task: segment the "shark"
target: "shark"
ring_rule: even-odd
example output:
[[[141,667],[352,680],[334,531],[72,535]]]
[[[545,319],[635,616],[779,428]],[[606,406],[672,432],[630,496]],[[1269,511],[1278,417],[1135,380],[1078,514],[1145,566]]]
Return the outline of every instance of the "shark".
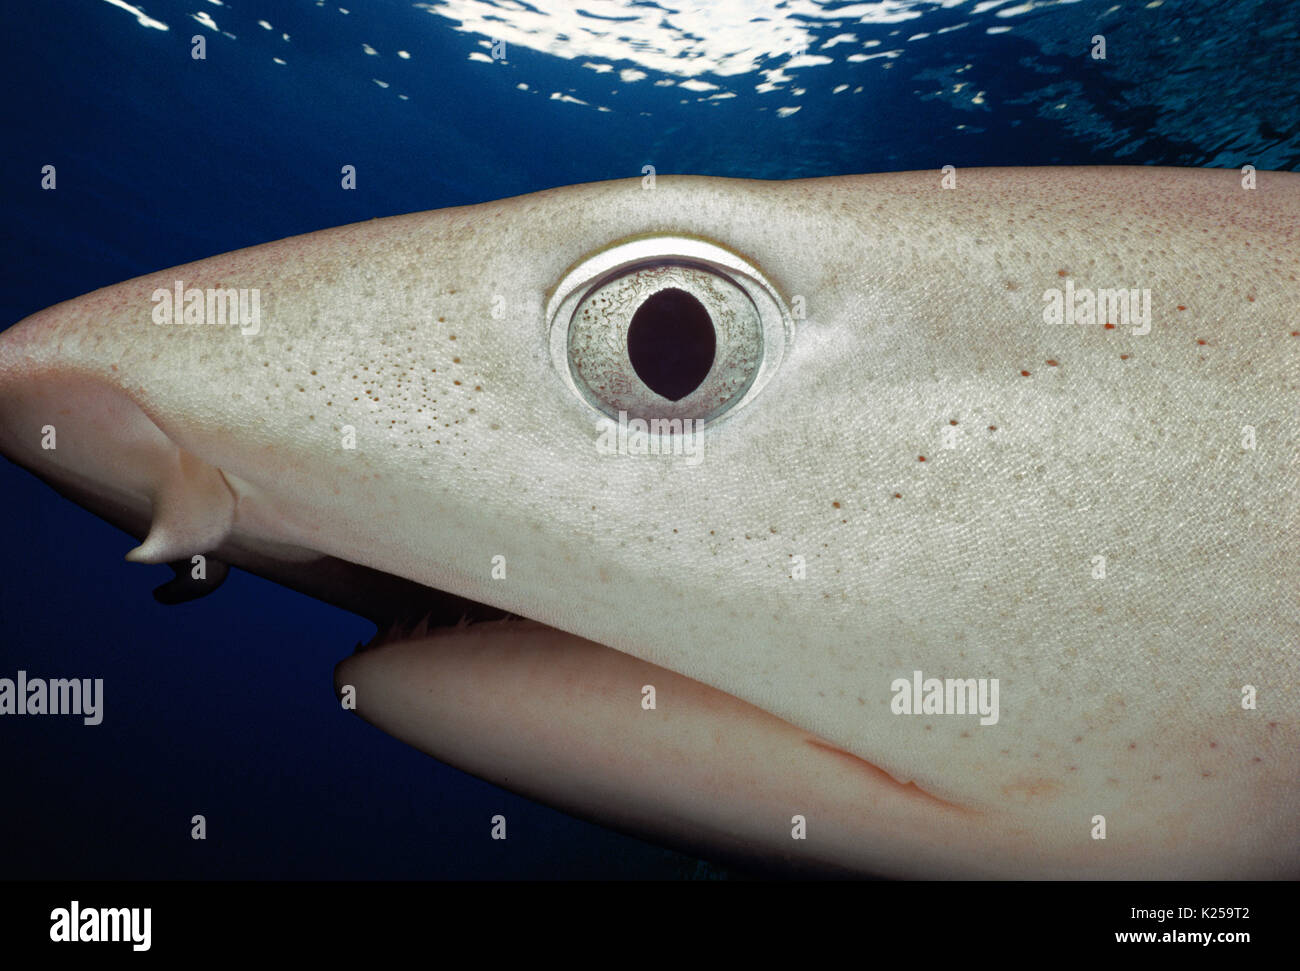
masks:
[[[0,452],[138,541],[127,559],[175,565],[177,578],[154,595],[174,603],[210,592],[236,566],[372,619],[377,636],[341,660],[333,676],[341,707],[440,760],[577,815],[715,858],[802,873],[920,878],[1293,878],[1300,874],[1300,316],[1300,175],[1140,167],[1050,167],[895,173],[779,181],[667,175],[556,188],[505,200],[371,220],[223,254],[97,290],[26,318],[0,335]]]

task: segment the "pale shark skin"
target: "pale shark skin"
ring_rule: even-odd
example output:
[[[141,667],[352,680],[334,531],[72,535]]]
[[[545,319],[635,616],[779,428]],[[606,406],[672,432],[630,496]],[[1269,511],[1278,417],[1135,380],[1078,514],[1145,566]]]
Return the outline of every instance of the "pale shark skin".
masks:
[[[574,186],[486,204],[377,220],[258,246],[108,287],[32,316],[0,337],[0,449],[100,515],[142,536],[154,507],[165,522],[137,557],[160,562],[202,550],[329,599],[347,601],[346,578],[323,580],[310,560],[328,554],[541,621],[475,625],[354,655],[335,674],[369,720],[437,756],[502,785],[623,828],[726,856],[899,876],[1227,878],[1300,874],[1300,603],[1297,403],[1300,380],[1300,175],[1263,173],[1248,191],[1236,172],[1135,168],[962,170],[950,191],[933,172],[772,182],[676,177]],[[598,453],[596,413],[561,381],[548,353],[547,295],[576,263],[628,237],[659,233],[706,238],[741,256],[805,311],[778,371],[750,403],[706,428],[703,461]],[[152,324],[152,291],[187,285],[262,288],[262,330]],[[1149,287],[1151,332],[1043,323],[1044,290]],[[924,676],[1000,679],[1000,717],[891,714],[892,681]],[[57,426],[57,450],[39,448],[45,424]],[[645,684],[656,685],[656,710],[641,708]],[[355,427],[357,448],[341,448],[342,425]],[[1257,709],[1242,708],[1244,685],[1257,688]],[[506,579],[491,578],[495,555],[505,556]]]

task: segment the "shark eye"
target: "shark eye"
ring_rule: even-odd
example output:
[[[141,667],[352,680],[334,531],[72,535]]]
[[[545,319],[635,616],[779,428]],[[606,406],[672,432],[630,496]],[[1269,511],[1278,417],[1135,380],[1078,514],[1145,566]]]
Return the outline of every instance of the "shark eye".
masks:
[[[552,359],[574,393],[594,408],[615,419],[622,411],[630,418],[692,418],[712,421],[750,399],[771,375],[783,355],[790,335],[789,315],[774,288],[749,263],[711,243],[687,238],[653,237],[626,243],[586,259],[559,283],[548,305]]]

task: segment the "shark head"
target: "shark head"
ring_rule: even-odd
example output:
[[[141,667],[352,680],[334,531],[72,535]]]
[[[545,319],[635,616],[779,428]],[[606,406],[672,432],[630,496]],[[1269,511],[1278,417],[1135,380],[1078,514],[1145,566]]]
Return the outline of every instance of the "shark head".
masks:
[[[132,560],[243,567],[374,619],[381,634],[335,672],[344,705],[438,758],[576,813],[707,852],[837,871],[966,876],[1276,876],[1300,870],[1300,698],[1296,392],[1300,343],[1292,332],[1300,177],[1262,172],[1252,195],[1229,173],[1141,169],[972,170],[952,192],[927,172],[772,183],[692,177],[579,185],[498,202],[371,221],[241,250],[116,285],[34,314],[0,337],[0,451],[138,539]]]

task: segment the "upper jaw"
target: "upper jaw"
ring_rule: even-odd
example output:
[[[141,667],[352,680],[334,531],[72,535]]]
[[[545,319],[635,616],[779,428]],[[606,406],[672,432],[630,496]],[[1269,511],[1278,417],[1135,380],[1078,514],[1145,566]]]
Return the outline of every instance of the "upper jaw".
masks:
[[[127,558],[142,563],[170,562],[188,568],[191,555],[204,555],[210,576],[221,569],[215,564],[233,565],[367,618],[385,631],[408,630],[423,619],[431,626],[446,626],[464,618],[491,620],[506,613],[393,574],[247,529],[244,521],[259,518],[248,485],[208,464],[170,440],[124,392],[95,379],[67,374],[20,376],[11,369],[9,375],[0,370],[0,453],[35,474],[62,495],[140,541]],[[170,530],[159,530],[159,510],[174,518]],[[229,478],[239,485],[230,490]],[[0,339],[2,349],[10,335]]]

